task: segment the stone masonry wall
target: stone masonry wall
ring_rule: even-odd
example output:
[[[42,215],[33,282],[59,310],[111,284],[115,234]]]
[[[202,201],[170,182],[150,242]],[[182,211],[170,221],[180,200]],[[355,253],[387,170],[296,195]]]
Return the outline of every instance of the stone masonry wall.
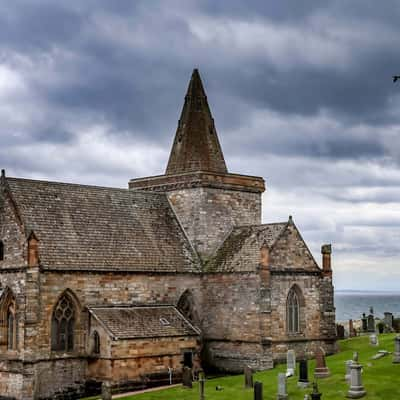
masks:
[[[261,194],[249,192],[208,188],[193,188],[189,189],[174,190],[168,193],[168,197],[171,204],[188,237],[203,259],[205,259],[211,255],[222,242],[233,226],[261,224]]]

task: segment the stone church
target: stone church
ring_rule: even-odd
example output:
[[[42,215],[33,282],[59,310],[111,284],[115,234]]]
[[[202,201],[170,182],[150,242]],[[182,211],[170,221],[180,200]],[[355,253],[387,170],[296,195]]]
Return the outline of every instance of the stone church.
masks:
[[[298,356],[313,357],[316,348],[322,346],[328,354],[335,351],[335,312],[333,294],[330,245],[322,245],[322,267],[318,266],[291,217],[285,222],[261,224],[261,196],[265,189],[263,178],[228,172],[206,96],[198,71],[194,69],[188,88],[165,174],[130,180],[128,189],[91,186],[7,177],[3,169],[0,184],[0,398],[31,399],[77,398],[105,381],[120,390],[180,380],[182,366],[238,372],[247,364],[258,370],[271,368],[277,362],[284,360],[288,349],[294,349]]]

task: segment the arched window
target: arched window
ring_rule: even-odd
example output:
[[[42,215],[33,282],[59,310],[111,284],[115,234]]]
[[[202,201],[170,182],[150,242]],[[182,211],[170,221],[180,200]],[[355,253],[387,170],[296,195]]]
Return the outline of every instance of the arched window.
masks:
[[[9,303],[9,304],[7,308],[7,349],[12,350],[18,349],[17,348],[17,324],[16,315],[15,299],[12,299]]]
[[[59,351],[72,351],[74,347],[74,339],[75,317],[76,317],[74,303],[68,294],[64,294],[59,300],[54,309],[52,317],[52,326],[51,330],[52,344],[52,350]]]
[[[0,240],[0,261],[3,261],[4,259],[4,245],[3,241]]]
[[[299,297],[295,289],[293,287],[289,292],[287,300],[287,327],[288,333],[300,333],[300,304]]]
[[[94,331],[93,334],[93,353],[96,354],[100,354],[100,337],[97,331]]]

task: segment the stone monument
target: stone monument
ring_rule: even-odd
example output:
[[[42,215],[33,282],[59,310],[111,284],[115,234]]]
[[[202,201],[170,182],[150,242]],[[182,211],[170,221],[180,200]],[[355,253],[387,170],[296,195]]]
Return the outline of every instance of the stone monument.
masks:
[[[104,400],[112,400],[112,397],[111,386],[109,382],[106,381],[102,383],[101,390],[101,399]]]
[[[199,399],[201,400],[205,400],[205,377],[204,372],[199,372]]]
[[[308,373],[308,367],[307,360],[305,359],[303,359],[299,361],[299,379],[297,385],[298,387],[305,388],[309,386]]]
[[[316,364],[314,375],[317,378],[324,378],[329,376],[330,374],[329,368],[326,366],[325,353],[323,348],[319,347],[316,352],[315,356]]]
[[[353,360],[347,360],[345,363],[346,368],[345,379],[348,383],[350,383],[351,371],[351,367],[350,369],[352,362],[353,364]]]
[[[277,400],[287,400],[288,398],[287,390],[286,377],[284,373],[278,373],[278,389]]]
[[[296,358],[295,351],[293,350],[288,350],[287,353],[287,367],[286,376],[289,377],[294,375],[295,374],[296,364]]]
[[[313,392],[311,394],[311,399],[314,400],[320,400],[322,395],[319,391],[318,388],[317,384],[315,381],[313,384]]]
[[[395,342],[395,347],[393,355],[393,363],[400,363],[400,336],[398,335],[397,335],[394,340]]]
[[[182,385],[187,388],[192,388],[192,371],[190,367],[185,366],[183,367],[182,378]]]
[[[263,385],[262,383],[257,381],[254,385],[254,400],[263,400]]]
[[[368,328],[368,320],[365,313],[364,312],[361,319],[362,323],[362,332],[367,332]]]
[[[393,328],[393,314],[390,312],[384,312],[384,323],[387,328],[388,331],[391,332]]]
[[[246,365],[244,368],[245,387],[246,388],[253,388],[253,372],[250,366]]]
[[[369,338],[370,340],[370,345],[373,346],[377,346],[379,345],[379,341],[377,335],[375,334],[371,334]]]
[[[353,325],[353,320],[351,319],[349,319],[349,337],[354,337],[355,335],[355,333]]]
[[[347,398],[360,398],[365,396],[366,392],[362,384],[362,380],[361,375],[362,366],[358,362],[358,354],[359,353],[355,352],[353,358],[353,362],[350,367],[351,372],[350,383],[350,387],[347,393]]]
[[[370,313],[367,318],[367,328],[368,332],[375,332],[375,321],[373,307],[370,307]]]

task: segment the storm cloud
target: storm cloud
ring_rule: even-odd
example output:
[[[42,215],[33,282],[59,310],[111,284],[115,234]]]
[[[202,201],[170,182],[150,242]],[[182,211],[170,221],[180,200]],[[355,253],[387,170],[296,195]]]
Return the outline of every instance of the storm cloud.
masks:
[[[396,289],[400,273],[398,258],[400,237],[400,85],[392,83],[391,76],[400,73],[400,4],[396,1],[378,2],[366,0],[314,2],[216,1],[118,1],[94,0],[57,3],[49,0],[16,0],[0,4],[0,163],[9,175],[101,185],[126,187],[129,178],[163,173],[165,168],[191,70],[198,66],[204,82],[229,171],[266,177],[267,189],[264,199],[264,222],[286,220],[291,213],[317,259],[322,242],[333,242],[335,282],[338,288],[369,289]]]

